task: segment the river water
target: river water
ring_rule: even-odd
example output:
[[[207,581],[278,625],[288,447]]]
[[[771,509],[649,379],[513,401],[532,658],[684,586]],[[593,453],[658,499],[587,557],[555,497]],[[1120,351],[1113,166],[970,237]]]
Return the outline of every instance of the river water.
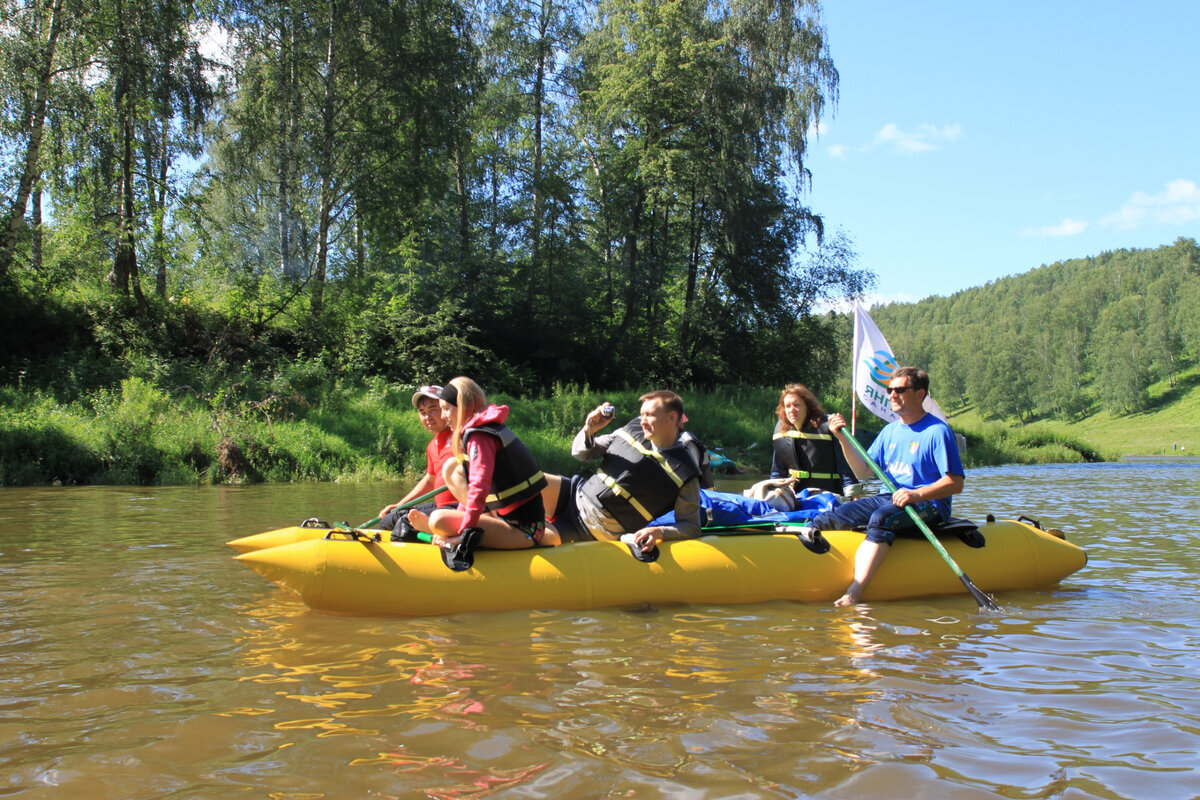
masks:
[[[359,523],[400,494],[401,486],[323,485],[180,488],[105,487],[0,489],[0,798],[176,798],[801,798],[1195,798],[1200,796],[1200,556],[1196,555],[1200,462],[1147,462],[973,469],[955,512],[968,518],[1032,516],[1089,550],[1089,565],[1053,590],[998,595],[1003,614],[981,614],[967,595],[844,609],[794,603],[468,614],[415,620],[335,617],[315,613],[234,561],[225,540],[317,516]]]

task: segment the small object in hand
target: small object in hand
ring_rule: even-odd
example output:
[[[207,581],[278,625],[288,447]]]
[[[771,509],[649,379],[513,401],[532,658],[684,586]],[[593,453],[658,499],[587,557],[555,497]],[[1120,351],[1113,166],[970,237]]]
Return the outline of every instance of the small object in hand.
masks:
[[[606,403],[602,406],[601,411],[602,415],[607,418],[611,418],[614,416],[615,410],[614,406],[610,403]]]

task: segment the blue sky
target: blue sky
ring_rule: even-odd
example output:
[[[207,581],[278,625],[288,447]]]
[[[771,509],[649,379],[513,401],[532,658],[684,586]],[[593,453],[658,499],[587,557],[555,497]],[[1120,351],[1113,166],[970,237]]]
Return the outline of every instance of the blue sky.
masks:
[[[866,0],[824,0],[822,14],[834,63],[840,74],[840,99],[810,143],[806,161],[813,183],[803,200],[834,230],[842,228],[854,242],[859,264],[879,276],[874,300],[915,300],[935,294],[944,295],[1060,261],[1122,248],[1151,248],[1200,234],[1200,0],[1130,2]]]

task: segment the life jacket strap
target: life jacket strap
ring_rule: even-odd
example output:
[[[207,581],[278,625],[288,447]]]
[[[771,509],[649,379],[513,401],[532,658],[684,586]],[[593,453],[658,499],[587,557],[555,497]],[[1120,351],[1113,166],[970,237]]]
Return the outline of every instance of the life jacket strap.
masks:
[[[487,503],[498,503],[527,489],[536,483],[543,480],[544,476],[543,472],[539,470],[536,474],[526,480],[506,489],[503,492],[487,495]]]
[[[834,437],[830,434],[814,433],[806,433],[793,429],[786,432],[778,432],[773,434],[773,440],[784,438],[819,440],[833,440]]]
[[[616,435],[621,437],[631,446],[642,454],[655,460],[663,470],[671,479],[677,487],[682,487],[684,481],[675,471],[666,457],[652,448],[645,447],[640,443],[625,429],[617,430]],[[647,519],[653,518],[646,515]]]
[[[837,474],[812,472],[795,469],[789,469],[788,472],[791,477],[803,479],[811,478],[820,479],[832,479],[840,477]]]
[[[619,485],[615,479],[601,471],[597,473],[602,479],[605,485],[609,487],[615,495],[623,499],[647,521],[651,520],[654,516],[631,494]]]

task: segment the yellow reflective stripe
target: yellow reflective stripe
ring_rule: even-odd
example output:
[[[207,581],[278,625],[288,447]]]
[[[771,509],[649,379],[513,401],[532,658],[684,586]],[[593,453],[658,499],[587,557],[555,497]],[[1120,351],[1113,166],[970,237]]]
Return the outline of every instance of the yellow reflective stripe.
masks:
[[[641,453],[654,459],[658,462],[660,466],[678,487],[682,487],[684,482],[673,469],[665,457],[660,453],[652,449],[644,447],[625,429],[621,429],[616,432],[616,435],[621,436],[629,444]],[[646,519],[651,519],[648,515]]]
[[[601,471],[597,473],[608,487],[619,497],[623,499],[627,502],[647,521],[652,519],[653,515],[629,493],[625,490],[612,478]]]
[[[494,503],[502,501],[528,488],[543,478],[543,472],[539,471],[535,475],[523,482],[496,494],[489,494],[487,497],[487,502]]]
[[[803,470],[789,469],[788,472],[791,477],[804,479],[805,478],[832,479],[838,477],[838,474],[809,472]]]
[[[791,430],[786,432],[780,432],[773,434],[773,439],[788,438],[796,438],[818,440],[831,440],[834,438],[831,434],[811,433],[806,433],[795,430]]]

